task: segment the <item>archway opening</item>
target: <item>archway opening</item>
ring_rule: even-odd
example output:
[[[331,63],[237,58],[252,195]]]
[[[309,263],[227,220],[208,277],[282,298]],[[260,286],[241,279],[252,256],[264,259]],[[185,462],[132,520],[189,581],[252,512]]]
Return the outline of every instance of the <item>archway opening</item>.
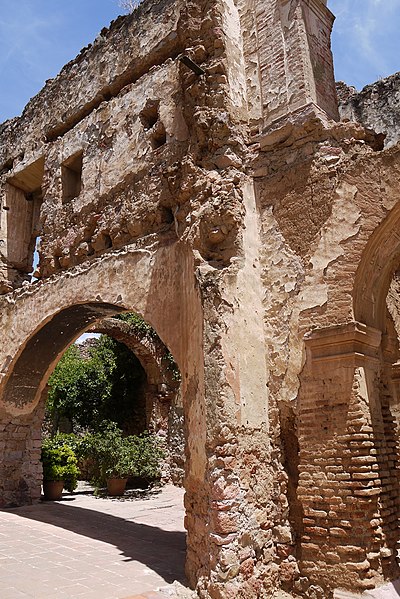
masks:
[[[45,431],[52,436],[57,433],[82,434],[86,430],[96,430],[102,421],[113,421],[127,434],[138,434],[146,430],[146,409],[144,399],[148,384],[146,372],[135,354],[125,345],[106,334],[86,333],[66,350],[49,378],[45,417]]]
[[[84,332],[99,333],[111,344],[122,344],[126,351],[135,355],[143,376],[141,380],[140,401],[134,410],[142,408],[142,413],[137,415],[141,420],[136,431],[126,430],[127,433],[148,430],[163,437],[167,446],[171,438],[176,439],[178,428],[181,446],[173,451],[182,458],[186,443],[183,425],[183,411],[179,391],[179,378],[174,378],[172,371],[168,369],[170,352],[151,326],[142,319],[138,320],[140,327],[129,322],[126,308],[109,304],[89,303],[76,305],[60,311],[41,326],[25,344],[9,369],[10,373],[6,382],[3,396],[9,412],[13,411],[19,416],[20,433],[15,447],[15,435],[10,422],[9,438],[13,438],[14,468],[18,471],[20,482],[13,501],[16,505],[35,502],[39,495],[41,482],[40,453],[40,440],[49,378],[65,352]],[[178,569],[180,577],[184,569],[184,551]],[[177,476],[169,476],[168,482],[180,483]],[[173,460],[170,451],[168,456],[170,471],[175,469],[170,467]],[[20,463],[15,463],[17,449]],[[176,429],[168,430],[172,421]],[[135,418],[127,426],[134,426]],[[176,552],[172,551],[169,556],[175,555],[176,565]],[[164,534],[165,539],[172,537]],[[122,318],[115,317],[124,314]]]
[[[70,346],[62,356],[49,379],[45,415],[45,434],[72,433],[82,436],[85,431],[97,432],[104,421],[113,421],[127,435],[139,435],[146,432],[156,436],[163,448],[162,481],[183,485],[184,469],[184,426],[183,409],[180,391],[180,372],[172,354],[151,326],[135,313],[123,313],[100,320]]]
[[[400,493],[398,481],[398,473],[400,469],[400,405],[399,401],[400,347],[400,244],[398,229],[400,221],[400,210],[397,205],[373,232],[367,244],[357,269],[354,287],[354,319],[365,327],[366,334],[377,339],[376,348],[367,350],[371,355],[370,359],[365,361],[364,370],[367,383],[366,392],[371,430],[371,442],[375,450],[377,486],[379,493],[380,527],[374,538],[379,541],[381,553],[384,557],[380,566],[384,579],[392,580],[398,577],[400,562],[398,551],[398,544],[400,540]]]

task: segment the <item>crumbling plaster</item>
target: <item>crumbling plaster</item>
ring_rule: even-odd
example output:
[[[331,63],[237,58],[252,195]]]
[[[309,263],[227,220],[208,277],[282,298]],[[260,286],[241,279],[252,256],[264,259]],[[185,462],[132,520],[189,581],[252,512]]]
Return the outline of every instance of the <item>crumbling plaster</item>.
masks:
[[[386,296],[399,261],[397,236],[399,161],[398,146],[382,151],[382,137],[353,122],[339,122],[329,38],[334,18],[323,0],[212,0],[194,3],[146,1],[131,16],[118,19],[36,96],[20,117],[0,126],[1,267],[0,330],[5,341],[0,351],[1,446],[0,499],[3,506],[37,500],[40,486],[40,428],[46,379],[68,343],[109,314],[124,310],[135,311],[152,325],[179,365],[186,459],[185,488],[188,581],[203,599],[268,598],[282,591],[312,599],[330,598],[337,587],[359,592],[396,576],[398,439],[393,413],[392,365],[397,362],[396,330],[386,313]],[[28,283],[34,238],[40,236],[38,282]],[[197,75],[179,60],[184,53],[205,71]],[[17,240],[11,238],[18,218],[25,223]],[[65,176],[69,176],[75,199],[65,193]],[[14,256],[29,253],[24,264]]]

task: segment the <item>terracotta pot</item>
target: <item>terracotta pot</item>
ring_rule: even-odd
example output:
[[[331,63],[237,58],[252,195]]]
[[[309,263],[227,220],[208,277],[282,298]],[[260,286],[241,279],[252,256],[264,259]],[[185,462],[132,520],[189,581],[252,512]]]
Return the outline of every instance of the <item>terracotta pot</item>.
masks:
[[[60,500],[61,498],[64,485],[64,481],[43,481],[43,487],[44,499],[53,501]]]
[[[128,478],[121,479],[117,478],[112,478],[107,480],[107,490],[109,495],[113,496],[117,496],[122,495],[124,494]]]

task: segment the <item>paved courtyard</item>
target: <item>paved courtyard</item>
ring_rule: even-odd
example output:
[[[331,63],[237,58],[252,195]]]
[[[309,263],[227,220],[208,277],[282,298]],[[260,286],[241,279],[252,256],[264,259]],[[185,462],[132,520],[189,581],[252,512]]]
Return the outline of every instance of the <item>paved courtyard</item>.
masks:
[[[96,498],[84,491],[72,494],[65,494],[60,502],[42,502],[38,505],[0,511],[0,599],[32,598],[37,599],[122,599],[139,596],[148,599],[175,597],[178,589],[185,594],[184,562],[185,556],[185,545],[183,491],[171,486],[149,493],[133,492],[124,499]]]

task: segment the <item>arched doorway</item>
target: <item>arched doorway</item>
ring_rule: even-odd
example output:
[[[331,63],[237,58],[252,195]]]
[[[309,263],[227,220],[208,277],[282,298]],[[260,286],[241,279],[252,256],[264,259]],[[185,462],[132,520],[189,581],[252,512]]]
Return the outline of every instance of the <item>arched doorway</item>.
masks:
[[[141,391],[141,405],[139,409],[142,413],[142,428],[155,433],[164,439],[167,454],[165,464],[165,476],[175,484],[182,485],[184,476],[184,417],[182,399],[180,390],[181,376],[178,368],[171,353],[152,328],[132,314],[125,313],[111,318],[104,318],[91,327],[90,332],[97,333],[108,336],[118,343],[122,343],[138,360],[145,375]],[[139,431],[133,430],[129,432],[135,433]]]
[[[172,354],[151,326],[133,312],[118,313],[113,316],[99,320],[67,350],[58,363],[49,380],[46,405],[45,426],[46,436],[58,432],[82,434],[86,430],[98,426],[102,420],[114,420],[125,434],[137,435],[146,432],[156,435],[163,447],[164,457],[162,464],[163,482],[170,481],[178,485],[183,485],[185,459],[184,416],[180,390],[181,376]]]
[[[346,245],[342,256],[326,274],[328,304],[323,314],[324,326],[316,326],[305,335],[305,359],[299,396],[300,479],[298,492],[304,514],[304,528],[301,544],[301,567],[304,575],[327,592],[332,592],[334,588],[360,592],[398,578],[399,573],[397,546],[400,538],[399,519],[400,512],[399,481],[399,433],[393,408],[396,403],[393,367],[398,358],[398,335],[396,329],[395,275],[400,263],[400,239],[397,233],[400,215],[399,205],[395,205],[389,213],[385,207],[389,200],[383,196],[375,211],[367,205],[361,193],[352,200],[361,213],[357,234]],[[388,311],[387,299],[392,294]]]
[[[5,303],[0,315],[4,329],[9,331],[8,343],[2,347],[0,393],[1,441],[4,449],[1,470],[0,496],[2,505],[18,505],[38,500],[39,495],[40,473],[40,425],[43,415],[41,398],[49,375],[65,348],[89,328],[106,317],[125,311],[135,311],[151,324],[175,358],[182,376],[181,393],[185,424],[186,466],[185,483],[188,537],[187,544],[187,570],[190,582],[195,584],[199,567],[207,555],[198,538],[198,523],[191,513],[206,514],[207,490],[205,479],[205,420],[203,382],[202,321],[201,304],[195,282],[192,259],[183,245],[178,244],[170,248],[162,248],[154,254],[134,250],[111,256],[77,271],[74,276],[70,273],[38,284],[27,292],[21,291],[12,304]]]

